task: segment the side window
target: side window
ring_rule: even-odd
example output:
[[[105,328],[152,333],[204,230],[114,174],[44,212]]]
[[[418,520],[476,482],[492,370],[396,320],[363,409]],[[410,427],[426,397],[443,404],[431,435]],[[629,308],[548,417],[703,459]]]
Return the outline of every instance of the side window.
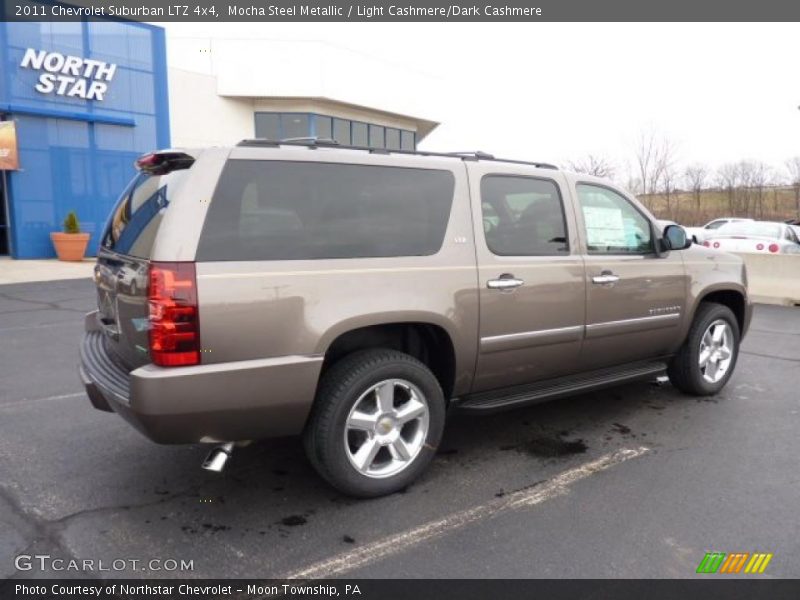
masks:
[[[230,160],[224,168],[208,211],[197,252],[197,261],[289,260],[413,256],[428,256],[438,252],[443,243],[453,200],[455,180],[451,172],[438,170],[330,163],[242,160]]]
[[[728,222],[725,220],[716,220],[718,221],[713,221],[706,225],[705,229],[714,230],[715,230],[726,224]]]
[[[557,186],[553,181],[519,176],[489,175],[481,180],[481,194],[483,225],[487,246],[493,254],[504,256],[527,256],[567,254],[569,250],[567,242],[566,229],[562,200]]]
[[[653,240],[649,221],[623,196],[605,187],[587,184],[578,184],[577,189],[579,202],[583,213],[588,253],[593,254],[647,254],[653,251]]]

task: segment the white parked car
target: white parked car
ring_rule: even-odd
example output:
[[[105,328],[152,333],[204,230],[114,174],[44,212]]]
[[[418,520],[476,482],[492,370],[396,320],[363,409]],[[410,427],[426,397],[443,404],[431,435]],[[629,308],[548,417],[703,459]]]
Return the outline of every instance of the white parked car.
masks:
[[[701,244],[709,237],[714,234],[715,230],[729,223],[744,222],[753,221],[753,219],[747,218],[719,218],[711,221],[700,227],[684,227],[687,233],[687,236],[692,239],[695,243]]]
[[[704,246],[729,252],[750,253],[786,254],[800,254],[800,240],[792,226],[785,223],[760,221],[743,221],[726,224],[716,230],[703,242]]]

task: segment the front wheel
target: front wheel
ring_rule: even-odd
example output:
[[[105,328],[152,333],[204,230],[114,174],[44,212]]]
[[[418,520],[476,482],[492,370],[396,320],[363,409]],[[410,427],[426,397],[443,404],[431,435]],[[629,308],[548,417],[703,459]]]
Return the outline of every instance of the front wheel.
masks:
[[[415,358],[397,351],[380,349],[356,352],[333,365],[322,379],[312,413],[304,433],[304,442],[310,461],[325,479],[342,492],[358,497],[372,497],[392,493],[407,486],[420,475],[432,458],[441,438],[445,417],[445,402],[439,382],[427,367]]]
[[[705,301],[699,307],[685,342],[668,367],[668,375],[673,385],[683,392],[694,395],[703,396],[716,394],[723,388],[732,375],[738,356],[740,337],[740,330],[735,316],[729,308],[720,304]]]

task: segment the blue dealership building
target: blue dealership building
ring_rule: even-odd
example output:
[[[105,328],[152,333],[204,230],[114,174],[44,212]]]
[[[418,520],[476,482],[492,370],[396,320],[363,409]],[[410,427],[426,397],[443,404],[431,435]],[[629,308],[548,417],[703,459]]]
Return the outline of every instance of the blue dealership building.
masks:
[[[108,20],[61,23],[29,22],[0,22],[0,120],[15,122],[19,169],[3,171],[0,180],[0,253],[19,258],[45,258],[55,256],[49,233],[60,230],[67,212],[76,211],[83,231],[92,234],[88,254],[95,254],[103,226],[121,190],[134,174],[133,162],[139,154],[170,146],[169,98],[164,29],[148,24]]]
[[[242,139],[256,137],[278,138],[315,136],[331,138],[340,143],[388,149],[412,149],[439,125],[427,108],[433,98],[446,97],[437,78],[331,43],[308,40],[269,39],[275,24],[263,23],[264,38],[199,37],[182,35],[154,25],[123,20],[99,19],[73,22],[0,22],[0,120],[13,123],[0,123],[0,254],[26,260],[55,257],[49,233],[61,230],[65,215],[75,210],[83,231],[91,234],[87,255],[96,255],[103,227],[120,193],[135,174],[134,161],[139,155],[161,148],[198,148],[234,145]],[[171,51],[168,65],[167,42]]]

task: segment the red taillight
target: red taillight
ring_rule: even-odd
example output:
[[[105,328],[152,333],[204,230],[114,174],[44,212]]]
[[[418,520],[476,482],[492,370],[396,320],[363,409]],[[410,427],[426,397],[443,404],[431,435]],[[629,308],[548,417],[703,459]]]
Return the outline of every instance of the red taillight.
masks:
[[[191,263],[172,263],[154,262],[150,264],[148,297],[149,305],[149,342],[151,358],[154,364],[161,366],[176,366],[195,365],[200,363],[200,344],[195,265]]]
[[[771,244],[770,244],[768,248],[771,253],[775,253],[779,252],[780,248],[778,244],[773,243]]]
[[[720,243],[719,242],[715,242],[714,241],[713,246],[715,249],[720,247]]]
[[[756,245],[756,249],[760,251],[763,250],[764,250],[764,244],[760,243],[759,243]]]
[[[157,153],[149,153],[144,155],[143,155],[136,159],[135,163],[136,169],[142,170],[153,167],[157,166],[161,161]]]
[[[710,243],[708,241],[704,241],[702,245],[705,247],[710,247]]]

